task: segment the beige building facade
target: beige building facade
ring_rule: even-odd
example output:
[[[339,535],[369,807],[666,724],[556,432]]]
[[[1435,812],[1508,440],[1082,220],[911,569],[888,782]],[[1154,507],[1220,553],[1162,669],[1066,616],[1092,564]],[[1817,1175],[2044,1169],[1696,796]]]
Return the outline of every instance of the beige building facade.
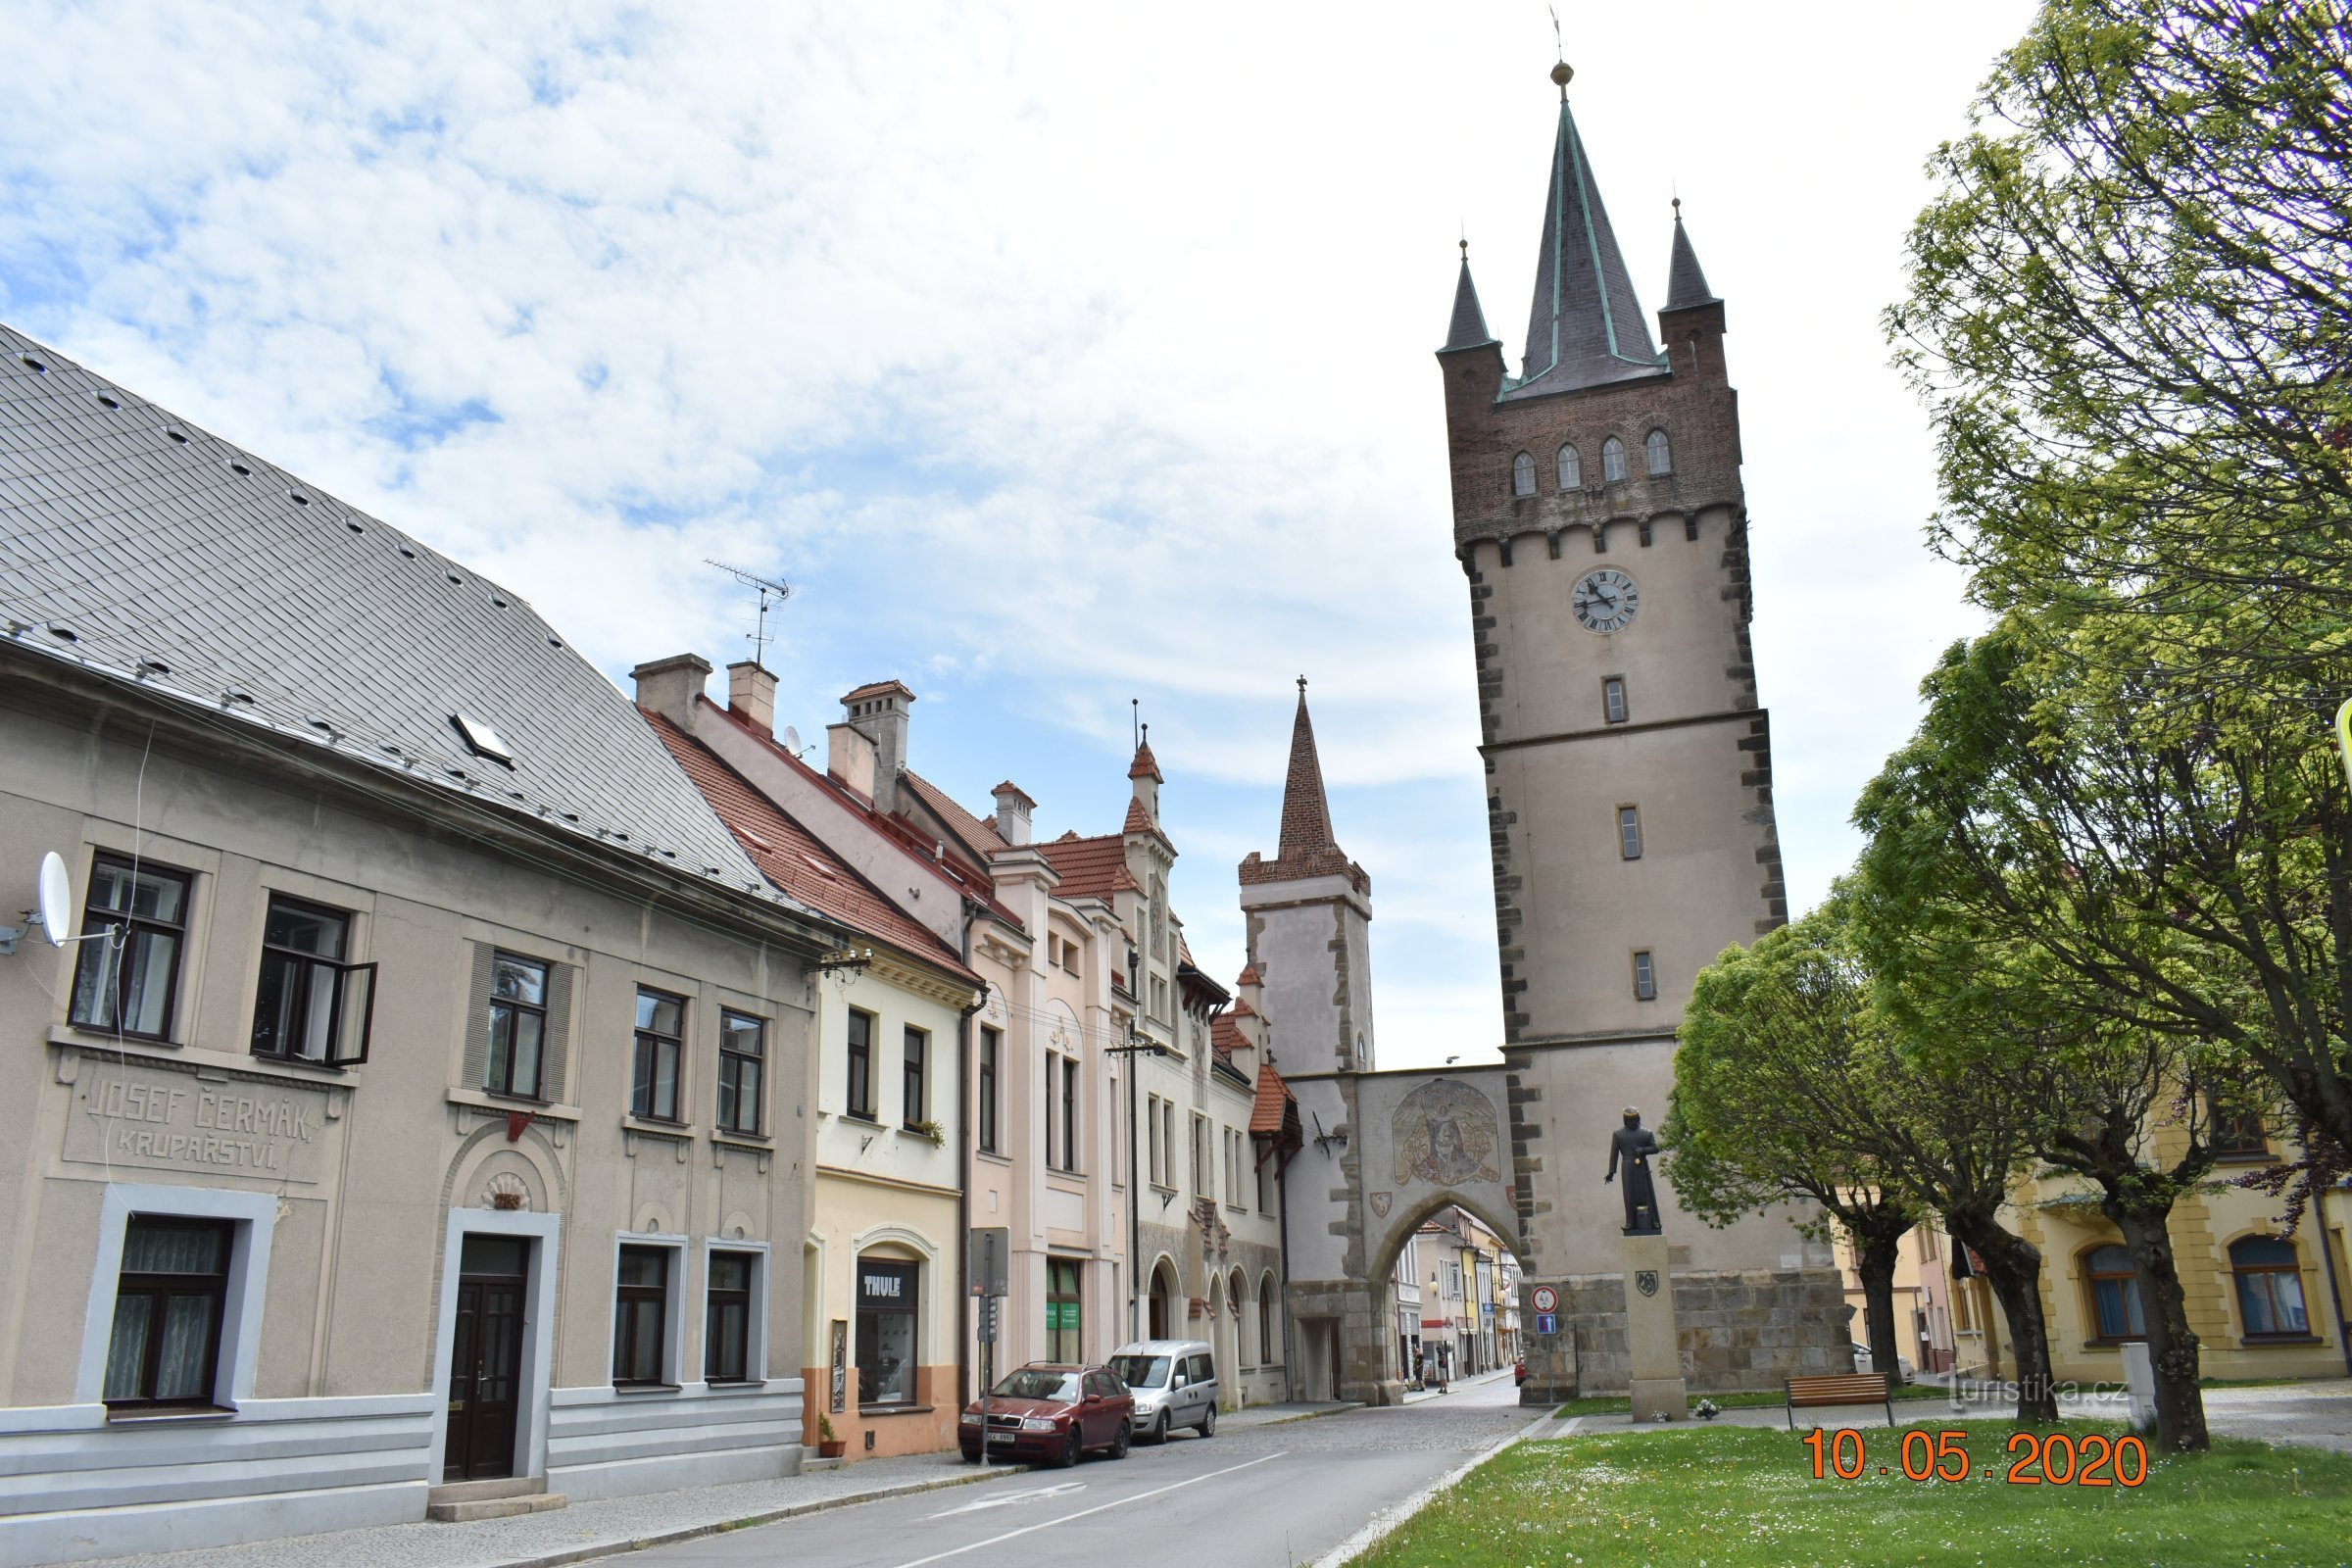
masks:
[[[27,341],[0,330],[0,416],[13,424],[0,574],[0,873],[25,889],[45,852],[67,866],[72,945],[30,936],[0,961],[0,1017],[9,1036],[0,1124],[0,1562],[57,1561],[423,1518],[432,1503],[517,1494],[546,1502],[792,1473],[800,1464],[802,1255],[813,1190],[798,1135],[814,1094],[815,964],[840,928],[767,886],[614,690],[523,604],[394,529]],[[41,463],[73,467],[71,490],[37,484]]]

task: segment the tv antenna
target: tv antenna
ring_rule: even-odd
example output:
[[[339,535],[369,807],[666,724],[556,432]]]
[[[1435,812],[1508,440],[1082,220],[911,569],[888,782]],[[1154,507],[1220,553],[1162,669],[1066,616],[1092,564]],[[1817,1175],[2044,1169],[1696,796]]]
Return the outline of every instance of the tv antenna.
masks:
[[[707,557],[706,564],[727,572],[745,586],[756,589],[760,596],[757,630],[746,638],[754,642],[754,662],[763,666],[763,649],[770,640],[766,637],[764,628],[771,602],[779,604],[791,596],[792,590],[788,583],[778,579],[768,579],[743,568]]]

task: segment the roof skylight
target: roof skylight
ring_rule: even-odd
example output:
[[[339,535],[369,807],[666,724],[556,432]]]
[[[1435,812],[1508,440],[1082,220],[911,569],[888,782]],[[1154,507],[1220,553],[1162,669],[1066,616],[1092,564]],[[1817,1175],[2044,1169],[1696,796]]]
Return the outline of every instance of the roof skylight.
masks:
[[[459,731],[468,747],[476,754],[512,768],[516,765],[514,757],[491,725],[461,711],[452,714],[450,721]]]

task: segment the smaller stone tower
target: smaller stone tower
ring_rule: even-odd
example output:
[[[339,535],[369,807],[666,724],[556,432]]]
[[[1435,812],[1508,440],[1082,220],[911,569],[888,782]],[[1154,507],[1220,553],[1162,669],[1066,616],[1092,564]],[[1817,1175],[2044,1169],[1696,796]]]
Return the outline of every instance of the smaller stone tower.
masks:
[[[1279,1033],[1285,1063],[1292,1071],[1371,1071],[1375,1063],[1368,928],[1372,915],[1369,876],[1337,846],[1301,676],[1275,859],[1252,853],[1238,867],[1250,964],[1262,983],[1263,1008]]]

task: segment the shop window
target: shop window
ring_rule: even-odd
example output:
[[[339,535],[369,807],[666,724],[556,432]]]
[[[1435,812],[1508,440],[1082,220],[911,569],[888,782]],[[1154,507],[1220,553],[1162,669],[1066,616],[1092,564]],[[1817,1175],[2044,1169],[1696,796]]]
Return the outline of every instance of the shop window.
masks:
[[[762,1132],[762,1098],[765,1055],[763,1020],[723,1008],[720,1017],[716,1124],[719,1131],[755,1136]]]
[[[376,965],[346,963],[352,924],[349,914],[272,895],[265,921],[256,1013],[251,1049],[256,1055],[340,1066],[366,1061]]]
[[[2244,1335],[2249,1339],[2309,1337],[2310,1332],[2295,1248],[2290,1242],[2275,1238],[2248,1237],[2231,1244],[2229,1250]]]
[[[70,1017],[76,1026],[149,1039],[167,1040],[172,1025],[179,960],[184,946],[190,879],[187,874],[105,855],[94,857],[81,929],[85,939],[80,945]],[[102,932],[111,933],[106,940],[91,940]]]
[[[669,1298],[674,1250],[662,1247],[621,1246],[617,1257],[612,1382],[617,1387],[665,1384]]]
[[[858,1268],[856,1361],[859,1380],[858,1401],[864,1405],[912,1403],[915,1399],[916,1325],[918,1264],[860,1258]]]
[[[2142,1340],[2147,1335],[2135,1269],[2125,1247],[2109,1244],[2083,1254],[2083,1274],[2092,1301],[2095,1336],[2100,1341]]]
[[[1047,1360],[1066,1365],[1082,1360],[1082,1328],[1081,1264],[1075,1260],[1053,1258],[1048,1261],[1047,1333]]]
[[[760,1257],[756,1253],[713,1250],[709,1255],[705,1330],[705,1379],[710,1382],[737,1383],[755,1380],[750,1361],[756,1272]]]
[[[214,1404],[234,1227],[231,1221],[135,1214],[125,1228],[102,1397],[110,1408],[201,1407]]]

